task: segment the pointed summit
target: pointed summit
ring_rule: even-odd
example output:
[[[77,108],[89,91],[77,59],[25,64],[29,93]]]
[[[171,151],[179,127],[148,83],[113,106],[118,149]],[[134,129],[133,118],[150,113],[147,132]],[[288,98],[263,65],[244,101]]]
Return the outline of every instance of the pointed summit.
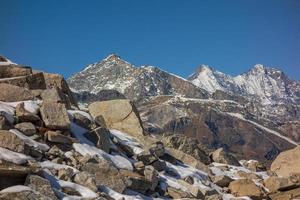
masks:
[[[122,59],[121,58],[121,57],[114,53],[113,53],[109,55],[103,60],[108,61],[114,61]]]

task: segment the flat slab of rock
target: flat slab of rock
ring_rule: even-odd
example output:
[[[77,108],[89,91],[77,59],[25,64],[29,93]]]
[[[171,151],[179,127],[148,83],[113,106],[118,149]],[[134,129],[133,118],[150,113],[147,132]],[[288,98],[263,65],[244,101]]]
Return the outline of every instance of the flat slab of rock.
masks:
[[[296,147],[296,148],[282,152],[281,152],[273,162],[271,166],[271,171],[275,172],[278,176],[289,177],[291,173],[300,173],[300,146]]]
[[[248,179],[237,179],[239,180],[232,181],[229,185],[229,189],[233,195],[238,197],[243,196],[248,196],[253,199],[262,199],[263,195],[263,193],[262,191],[252,180]]]
[[[33,95],[28,89],[12,85],[4,83],[0,83],[0,92],[1,90],[0,97],[0,101],[9,102],[15,102],[20,101],[31,100],[35,97]]]
[[[23,67],[15,65],[2,65],[4,66],[0,66],[0,78],[8,78],[22,76],[30,75],[32,72],[32,71],[30,67]]]
[[[69,129],[70,127],[70,121],[68,116],[67,111],[64,105],[64,104],[52,102],[44,102],[41,107],[40,109],[41,115],[46,127],[53,129],[63,129],[61,130]]]
[[[17,124],[15,126],[16,130],[17,129],[27,136],[30,136],[35,134],[36,133],[36,129],[34,125],[32,123],[28,122],[25,122]]]
[[[92,116],[94,119],[101,115],[102,115],[105,120],[107,126],[111,129],[115,129],[123,131],[131,135],[136,136],[143,135],[144,133],[140,118],[138,112],[137,112],[135,107],[133,106],[129,100],[124,99],[121,99],[117,100],[113,100],[107,101],[95,102],[89,105],[89,111]]]
[[[42,90],[46,89],[45,80],[43,74],[44,73],[34,73],[36,74],[31,74],[26,76],[14,77],[12,78],[0,79],[0,83],[4,83],[17,86],[27,88],[25,89],[33,90],[42,89]]]

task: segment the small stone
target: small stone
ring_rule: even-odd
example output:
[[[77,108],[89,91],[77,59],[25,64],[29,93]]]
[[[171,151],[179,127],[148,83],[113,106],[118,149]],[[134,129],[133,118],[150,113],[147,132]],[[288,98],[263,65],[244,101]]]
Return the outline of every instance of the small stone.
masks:
[[[20,153],[24,153],[26,147],[24,141],[22,140],[17,136],[13,133],[5,130],[0,130],[0,147],[2,147],[10,150],[16,152]]]
[[[87,187],[92,190],[92,191],[97,192],[98,190],[95,179],[92,175],[86,172],[79,172],[79,173],[75,175],[74,180],[74,182]]]
[[[229,177],[225,175],[219,175],[217,176],[213,176],[212,179],[213,183],[214,183],[219,186],[222,187],[228,187],[228,186],[230,183],[231,182],[234,180]]]
[[[158,184],[158,182],[159,180],[157,171],[155,170],[153,166],[149,165],[151,166],[146,166],[144,172],[145,179],[151,182],[152,184],[150,189],[151,189],[153,192]]]
[[[158,157],[162,157],[165,153],[164,143],[163,145],[163,143],[159,141],[160,142],[157,142],[151,145],[150,149],[149,150],[150,153]]]
[[[36,129],[34,125],[30,122],[24,122],[22,123],[16,124],[15,127],[17,129],[27,136],[31,136],[35,134],[36,133]]]
[[[58,172],[58,178],[65,181],[70,181],[72,176],[74,175],[74,173],[72,169],[70,168],[66,168],[64,169],[59,169]]]
[[[160,172],[165,170],[167,165],[166,166],[166,162],[161,160],[157,160],[155,161],[151,164],[156,170]]]
[[[194,184],[194,180],[193,177],[189,176],[188,176],[184,178],[184,181],[192,185]]]
[[[151,154],[146,152],[144,152],[138,155],[137,156],[137,160],[141,161],[145,164],[143,165],[149,165],[153,163],[153,162],[157,160],[157,158]]]
[[[61,134],[57,131],[50,131],[46,132],[46,133],[48,141],[57,143],[68,144],[72,144],[73,142],[72,138],[69,137]]]

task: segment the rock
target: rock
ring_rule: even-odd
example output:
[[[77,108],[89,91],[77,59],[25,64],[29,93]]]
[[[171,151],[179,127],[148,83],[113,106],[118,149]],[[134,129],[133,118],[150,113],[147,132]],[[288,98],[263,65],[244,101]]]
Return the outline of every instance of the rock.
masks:
[[[199,187],[195,186],[192,185],[183,180],[179,179],[181,180],[176,181],[179,183],[185,187],[186,187],[188,192],[198,199],[203,199],[205,195],[203,195]]]
[[[170,152],[174,158],[175,157],[178,160],[184,163],[196,168],[197,169],[201,170],[207,173],[209,172],[209,170],[208,166],[207,166],[199,161],[200,160],[195,159],[194,157],[184,153],[184,152],[174,149],[170,148],[166,148],[168,152]]]
[[[212,179],[213,183],[214,183],[219,186],[222,187],[228,187],[228,186],[230,183],[231,182],[234,180],[229,177],[225,175],[219,175],[217,176],[213,176]]]
[[[166,136],[163,138],[163,142],[167,148],[168,147],[171,148],[176,149],[185,153],[189,155],[194,157],[196,159],[207,165],[211,163],[209,156],[201,149],[198,141],[194,138],[188,137],[184,135],[178,134],[173,134],[175,135]]]
[[[181,190],[175,189],[177,188],[169,187],[168,186],[167,191],[168,193],[171,198],[175,199],[179,199],[186,198],[191,199],[192,195],[191,195],[188,193]]]
[[[222,196],[219,194],[212,194],[214,195],[207,196],[206,195],[205,200],[223,200]],[[234,199],[229,199],[232,200]]]
[[[159,179],[157,171],[155,170],[153,166],[146,166],[144,172],[145,179],[151,182],[152,184],[150,189],[151,189],[153,192],[158,184]]]
[[[239,180],[232,181],[229,185],[229,189],[233,195],[238,197],[243,196],[248,196],[253,199],[262,199],[262,198],[264,195],[262,191],[252,180],[248,179],[237,179]]]
[[[250,161],[246,161],[242,163],[243,166],[248,169],[255,172],[264,171],[266,171],[266,167],[258,161],[254,160],[248,160]]]
[[[163,145],[163,143],[159,141],[160,142],[153,143],[149,149],[149,152],[154,155],[158,157],[162,157],[165,153],[164,143]]]
[[[156,170],[160,172],[165,170],[166,168],[166,162],[161,160],[157,160],[155,161],[151,164],[155,169]]]
[[[36,133],[36,129],[34,125],[32,123],[28,122],[25,122],[17,124],[15,126],[16,130],[17,129],[27,136],[31,136],[35,134]]]
[[[10,163],[0,163],[0,190],[1,190],[8,187],[16,185],[23,185],[25,182],[26,178],[28,174],[32,173],[32,170],[28,167],[18,165]]]
[[[22,76],[30,75],[32,72],[31,68],[29,67],[23,67],[15,65],[2,65],[0,68],[0,79],[4,78],[8,78]]]
[[[126,187],[126,185],[125,181],[123,177],[119,172],[117,168],[116,168],[106,160],[101,160],[100,163],[89,162],[82,166],[81,170],[85,171],[95,176],[95,180],[97,185],[103,185],[108,187],[116,191],[116,192],[123,193]]]
[[[123,176],[124,180],[126,180],[126,184],[127,188],[143,194],[145,194],[152,189],[156,183],[150,183],[152,182],[148,180],[139,174],[131,171],[125,170],[120,170],[121,175]],[[148,174],[148,178],[150,178],[149,174]],[[148,173],[149,173],[150,172],[145,172]],[[155,177],[150,177],[153,178]]]
[[[46,127],[53,129],[62,129],[62,130],[71,128],[70,127],[70,123],[66,108],[65,108],[64,104],[52,102],[43,102],[43,103],[40,109],[41,115]]]
[[[256,174],[251,172],[250,173],[240,170],[237,171],[233,174],[240,177],[240,178],[251,179],[260,179],[259,175]]]
[[[73,169],[69,168],[63,168],[58,170],[58,175],[57,175],[60,180],[69,181],[70,181],[72,177],[74,174],[74,173]]]
[[[87,138],[96,145],[96,147],[108,153],[110,152],[110,134],[109,130],[105,128],[100,127],[84,134],[85,137]]]
[[[71,196],[81,196],[81,194],[76,190],[75,189],[75,188],[65,186],[65,187],[60,188],[63,190],[61,191]]]
[[[0,97],[0,101],[9,102],[15,102],[19,101],[32,100],[34,97],[30,91],[24,88],[8,84],[4,83],[0,83],[0,92],[1,90]]]
[[[45,102],[49,102],[62,103],[66,103],[63,100],[62,95],[63,95],[57,88],[53,88],[51,89],[47,89],[42,91],[41,95],[40,95],[44,103]]]
[[[144,134],[143,127],[142,127],[140,118],[138,113],[136,109],[132,103],[128,100],[121,99],[119,100],[114,100],[98,102],[95,102],[89,105],[89,111],[94,119],[101,114],[104,118],[107,126],[111,129],[115,129],[123,131],[133,136],[140,136]]]
[[[300,198],[300,188],[295,188],[297,189],[294,189],[282,192],[278,192],[270,195],[270,198],[273,200],[296,200]]]
[[[142,161],[144,164],[145,165],[149,165],[156,161],[157,159],[156,157],[151,154],[147,152],[143,152],[137,155],[137,159],[138,161]]]
[[[14,192],[4,193],[0,193],[0,199],[3,200],[47,200],[48,198],[41,194],[35,191],[31,190],[22,190],[24,191]]]
[[[31,122],[38,125],[41,125],[42,123],[41,119],[36,115],[27,111],[24,106],[24,103],[23,102],[19,104],[16,107],[16,115],[19,122]]]
[[[101,115],[99,115],[95,117],[94,120],[98,126],[105,128],[107,128],[107,127],[104,117]]]
[[[191,185],[195,184],[194,183],[194,180],[192,176],[188,176],[184,178],[185,179],[183,180]]]
[[[6,79],[0,79],[0,83],[4,83],[16,86],[30,90],[36,90],[40,89],[42,90],[46,89],[44,77],[42,73],[34,73],[36,74],[32,74],[25,76],[17,77]],[[32,95],[34,96],[33,92]]]
[[[285,151],[280,153],[273,162],[271,166],[271,171],[275,172],[278,176],[289,177],[291,173],[300,173],[300,146],[290,150]]]
[[[80,172],[76,174],[74,178],[74,182],[87,187],[92,190],[92,191],[97,192],[98,190],[95,179],[92,175],[86,172]]]
[[[266,188],[271,192],[269,193],[273,193],[277,191],[283,191],[293,189],[299,187],[300,187],[300,182],[298,179],[297,182],[291,180],[291,178],[283,177],[268,177],[268,178],[264,180],[264,184]]]
[[[70,103],[66,103],[77,107],[77,103],[75,99],[72,94],[71,90],[69,89],[68,85],[65,80],[64,77],[58,74],[43,73],[44,78],[46,87],[48,89],[54,89],[52,88],[59,89],[64,95],[64,101]]]
[[[74,113],[73,118],[73,122],[84,128],[89,129],[90,129],[90,126],[91,128],[92,123],[88,118],[83,115],[79,113]]]
[[[233,155],[226,152],[225,151],[223,148],[221,148],[217,149],[217,150],[213,152],[211,156],[213,161],[215,162],[227,164],[229,165],[240,166],[240,163],[239,162]]]
[[[8,131],[2,130],[0,130],[0,147],[2,147],[10,150],[16,152],[20,153],[24,153],[27,147],[26,146],[23,140],[22,140],[17,136],[13,133]]]
[[[49,181],[39,176],[35,175],[28,175],[25,182],[25,185],[28,186],[34,190],[45,196],[47,200],[57,200],[57,198],[55,195],[54,191],[53,191]]]
[[[70,137],[63,135],[58,131],[47,131],[46,133],[48,141],[57,143],[66,144],[70,144],[70,146],[73,142],[73,139]]]
[[[0,114],[0,130],[9,130],[11,128],[11,124],[9,122],[6,118],[5,116],[1,115],[1,112]]]

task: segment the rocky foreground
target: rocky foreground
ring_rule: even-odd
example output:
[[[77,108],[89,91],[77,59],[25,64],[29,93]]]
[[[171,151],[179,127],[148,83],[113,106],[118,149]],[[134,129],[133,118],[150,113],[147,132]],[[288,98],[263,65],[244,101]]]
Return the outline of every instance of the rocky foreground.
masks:
[[[18,199],[22,200],[53,199],[184,199],[226,200],[243,199],[273,199],[280,200],[300,198],[300,147],[280,153],[268,169],[256,160],[239,160],[233,155],[220,148],[213,152],[209,152],[194,139],[179,134],[163,136],[158,140],[150,135],[146,135],[138,112],[134,105],[129,100],[125,99],[91,102],[86,110],[79,109],[64,79],[60,75],[34,71],[30,68],[17,65],[1,58],[0,77],[0,199]]]

